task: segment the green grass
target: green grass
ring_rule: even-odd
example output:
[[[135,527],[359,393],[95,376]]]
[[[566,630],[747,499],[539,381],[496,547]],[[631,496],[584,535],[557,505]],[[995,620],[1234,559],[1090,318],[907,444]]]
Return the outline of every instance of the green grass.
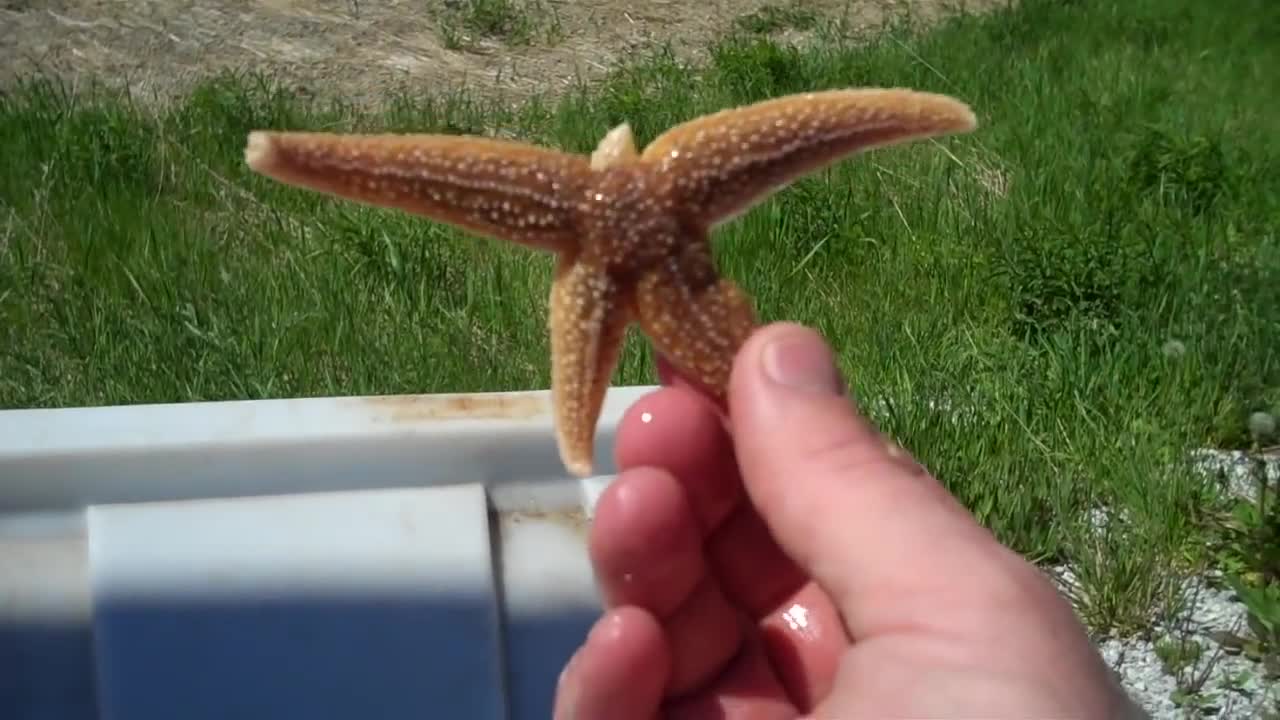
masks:
[[[447,48],[456,50],[469,48],[475,40],[483,38],[499,40],[511,46],[530,45],[542,34],[549,41],[559,40],[562,29],[553,8],[538,0],[450,0],[442,3],[438,10],[441,32]]]
[[[635,60],[597,85],[514,108],[462,92],[396,96],[376,111],[299,100],[263,79],[219,76],[157,113],[107,93],[77,93],[37,77],[0,98],[0,407],[541,388],[549,384],[545,308],[552,259],[416,219],[291,189],[247,172],[241,159],[247,131],[257,128],[497,132],[586,153],[615,123],[630,121],[643,144],[670,125],[700,113],[787,92],[855,85],[908,86],[953,94],[972,104],[983,126],[972,135],[882,150],[803,180],[716,234],[723,271],[753,292],[762,316],[815,325],[832,341],[858,398],[881,426],[911,448],[1001,539],[1038,562],[1071,561],[1079,577],[1081,610],[1097,628],[1131,629],[1176,606],[1178,580],[1168,571],[1214,562],[1204,544],[1208,517],[1224,505],[1214,489],[1180,463],[1189,447],[1246,445],[1248,413],[1280,408],[1280,247],[1276,236],[1280,205],[1280,45],[1280,3],[1242,0],[1231,8],[1198,0],[1026,0],[988,16],[955,18],[924,34],[901,28],[865,46],[834,41],[795,49],[747,32],[719,41],[706,64],[688,67],[664,51]],[[647,348],[631,337],[616,382],[653,382]]]
[[[820,18],[816,11],[808,7],[800,0],[792,0],[786,3],[767,3],[755,11],[735,18],[736,29],[755,34],[771,34],[786,30],[809,30],[817,27]]]

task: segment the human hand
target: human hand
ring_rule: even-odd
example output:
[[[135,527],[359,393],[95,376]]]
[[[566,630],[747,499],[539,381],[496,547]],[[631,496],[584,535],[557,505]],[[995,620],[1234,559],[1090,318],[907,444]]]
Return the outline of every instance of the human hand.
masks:
[[[606,610],[561,674],[554,714],[558,720],[685,718],[751,719],[924,717],[1119,718],[1137,712],[1092,646],[1069,606],[1039,571],[1002,545],[904,451],[888,442],[853,408],[821,337],[799,326],[778,324],[756,331],[737,358],[730,383],[727,430],[716,408],[686,386],[666,387],[640,400],[622,419],[616,451],[620,473],[598,502],[588,544]]]

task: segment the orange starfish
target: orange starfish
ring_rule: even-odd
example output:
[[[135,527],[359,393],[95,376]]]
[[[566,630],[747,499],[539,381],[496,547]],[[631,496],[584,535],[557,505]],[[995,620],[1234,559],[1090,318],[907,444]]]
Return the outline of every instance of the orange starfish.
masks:
[[[629,324],[634,321],[677,370],[722,398],[736,352],[758,323],[750,299],[737,285],[717,275],[708,238],[711,228],[739,215],[800,176],[872,147],[974,129],[977,121],[967,105],[946,96],[902,89],[852,89],[794,95],[710,114],[670,129],[637,154],[630,128],[625,122],[608,133],[589,158],[510,141],[442,135],[342,135],[325,133],[256,131],[249,134],[245,157],[251,169],[282,182],[370,204],[399,209],[483,235],[555,252],[559,258],[550,299],[551,379],[558,449],[565,467],[579,478],[591,474],[596,421]]]

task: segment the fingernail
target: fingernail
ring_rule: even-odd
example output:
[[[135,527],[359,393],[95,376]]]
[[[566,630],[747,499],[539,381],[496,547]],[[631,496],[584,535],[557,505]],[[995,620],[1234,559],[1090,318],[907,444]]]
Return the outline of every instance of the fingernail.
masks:
[[[844,393],[844,384],[829,348],[815,333],[791,329],[770,340],[763,351],[762,362],[765,374],[772,381],[785,387],[821,394],[839,395]]]

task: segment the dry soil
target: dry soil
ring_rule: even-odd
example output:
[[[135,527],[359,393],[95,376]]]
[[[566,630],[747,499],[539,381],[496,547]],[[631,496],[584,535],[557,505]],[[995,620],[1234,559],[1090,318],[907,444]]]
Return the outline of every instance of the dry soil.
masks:
[[[492,89],[514,97],[568,87],[576,76],[596,77],[628,54],[657,43],[670,42],[678,53],[696,55],[710,37],[729,28],[735,19],[771,3],[785,6],[790,0],[512,0],[517,4],[538,3],[529,13],[535,30],[527,43],[470,33],[456,21],[471,0],[67,0],[0,0],[0,87],[22,74],[38,70],[80,81],[88,77],[130,85],[143,99],[162,97],[181,90],[194,79],[228,68],[268,72],[293,84],[301,92],[340,96],[360,104],[373,101],[393,87],[450,88],[464,82],[471,89]],[[870,31],[893,17],[909,14],[913,20],[928,22],[955,10],[980,11],[1009,0],[798,0],[818,12],[842,14],[851,30]]]

